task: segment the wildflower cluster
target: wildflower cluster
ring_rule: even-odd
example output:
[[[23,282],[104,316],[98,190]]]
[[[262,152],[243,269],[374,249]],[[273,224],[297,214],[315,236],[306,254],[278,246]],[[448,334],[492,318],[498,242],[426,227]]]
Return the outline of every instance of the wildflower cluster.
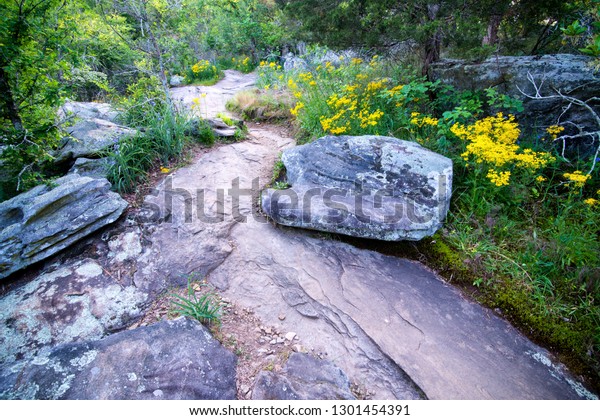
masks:
[[[254,68],[254,64],[250,58],[251,57],[245,56],[242,58],[238,58],[234,57],[231,59],[232,65],[231,67],[237,70],[242,72],[247,73],[251,72]]]
[[[430,116],[426,115],[422,115],[418,112],[414,112],[411,114],[411,118],[410,123],[420,128],[424,127],[425,126],[434,126],[432,127],[438,126],[439,122],[439,120]]]
[[[509,185],[511,168],[520,168],[533,171],[543,168],[555,159],[549,154],[542,152],[536,152],[530,149],[522,149],[517,142],[520,132],[512,114],[505,118],[501,112],[497,115],[479,120],[470,125],[454,124],[449,130],[457,137],[467,142],[466,151],[460,156],[466,161],[471,161],[480,166],[488,168],[487,177],[494,185],[499,186]]]
[[[187,75],[188,80],[189,82],[200,81],[198,82],[210,80],[218,77],[219,73],[218,68],[207,60],[199,60],[196,64],[192,65],[190,70]]]
[[[564,131],[565,128],[562,126],[554,125],[547,127],[546,132],[554,139],[556,139],[560,133]]]
[[[572,173],[565,173],[564,172],[563,177],[568,180],[570,185],[574,188],[582,188],[585,184],[591,177],[589,174],[584,174],[580,171],[579,170]]]

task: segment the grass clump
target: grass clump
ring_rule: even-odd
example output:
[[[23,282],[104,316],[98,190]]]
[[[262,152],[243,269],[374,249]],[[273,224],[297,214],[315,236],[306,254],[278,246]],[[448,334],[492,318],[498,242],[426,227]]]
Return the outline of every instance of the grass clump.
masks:
[[[120,99],[117,105],[122,111],[120,118],[122,123],[139,130],[136,135],[123,138],[105,153],[112,163],[107,172],[107,177],[117,192],[126,193],[133,191],[139,183],[145,181],[150,171],[174,165],[182,160],[186,148],[195,143],[210,145],[216,140],[213,131],[205,121],[193,118],[184,111],[174,111],[169,106],[157,78],[145,78],[130,86],[128,90],[129,95]]]
[[[289,120],[291,116],[290,109],[293,105],[293,98],[289,93],[255,89],[246,91],[238,92],[227,104],[227,109],[240,115],[245,121],[266,122],[273,122]]]
[[[197,292],[194,286],[196,283],[189,281],[186,291],[186,295],[182,296],[178,294],[171,294],[172,300],[173,312],[179,315],[195,319],[205,325],[210,326],[216,326],[220,325],[221,319],[221,306],[218,297],[213,293],[209,291],[201,294]]]

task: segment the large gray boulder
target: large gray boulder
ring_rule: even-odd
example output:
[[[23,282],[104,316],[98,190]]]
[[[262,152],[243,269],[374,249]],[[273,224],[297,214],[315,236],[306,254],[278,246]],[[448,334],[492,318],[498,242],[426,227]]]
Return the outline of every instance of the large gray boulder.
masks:
[[[252,394],[252,399],[257,400],[351,400],[356,399],[350,389],[350,381],[344,372],[332,362],[318,359],[304,353],[293,353],[290,357],[282,371],[277,373],[263,370],[258,376]]]
[[[114,164],[114,160],[108,157],[96,159],[81,158],[77,158],[68,173],[69,174],[75,174],[92,178],[107,178],[108,173],[110,166]]]
[[[57,179],[54,186],[41,185],[0,204],[0,278],[4,278],[18,270],[53,255],[100,228],[117,220],[127,206],[127,202],[110,190],[111,184],[105,179],[94,179],[73,174]]]
[[[572,121],[589,130],[597,131],[599,128],[589,112],[580,107],[574,106],[569,107],[566,101],[559,99],[550,99],[540,100],[530,99],[525,95],[534,96],[538,93],[531,80],[537,85],[541,96],[555,96],[557,91],[585,101],[597,95],[600,90],[600,77],[591,62],[591,57],[566,54],[515,57],[511,56],[492,57],[480,63],[473,63],[460,60],[443,60],[431,66],[430,78],[453,86],[460,90],[481,90],[494,87],[500,92],[523,100],[525,109],[518,116],[524,127],[540,127],[542,132],[548,126],[561,122]],[[598,102],[591,103],[599,111]],[[567,124],[565,128],[569,129],[571,125]]]
[[[434,233],[441,225],[448,211],[451,194],[452,176],[452,164],[451,160],[428,150],[416,143],[383,136],[326,136],[312,143],[287,150],[281,156],[287,172],[287,183],[292,187],[282,190],[268,189],[262,193],[262,207],[264,212],[276,222],[281,224],[360,237],[391,241],[406,240],[419,240]]]
[[[97,158],[110,147],[116,145],[122,137],[135,135],[137,131],[133,129],[116,124],[110,121],[97,118],[79,120],[73,125],[65,130],[71,135],[63,140],[63,144],[56,154],[56,162],[59,163],[76,159],[81,157],[90,158]]]
[[[5,367],[0,373],[0,399],[69,399],[170,400],[193,399],[197,400],[234,399],[236,394],[235,376],[236,370],[236,356],[221,346],[200,323],[183,318],[172,321],[162,321],[153,325],[114,334],[100,340],[67,344],[55,347],[46,354]]]
[[[118,113],[109,103],[86,102],[66,101],[58,110],[58,117],[63,120],[65,120],[73,117],[83,119],[100,119],[112,122],[116,122],[118,115]]]

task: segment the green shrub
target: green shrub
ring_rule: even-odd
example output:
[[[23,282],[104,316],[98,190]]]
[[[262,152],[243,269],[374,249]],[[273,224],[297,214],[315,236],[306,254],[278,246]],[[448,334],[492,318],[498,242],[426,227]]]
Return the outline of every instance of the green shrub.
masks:
[[[212,84],[219,80],[221,76],[221,72],[216,65],[212,64],[207,60],[200,60],[195,64],[190,67],[186,72],[186,83],[195,83]]]

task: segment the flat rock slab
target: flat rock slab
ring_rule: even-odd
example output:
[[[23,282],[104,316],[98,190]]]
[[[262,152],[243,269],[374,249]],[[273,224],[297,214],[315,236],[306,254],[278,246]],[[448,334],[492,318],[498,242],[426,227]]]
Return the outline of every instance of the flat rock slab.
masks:
[[[281,190],[266,189],[262,197],[262,208],[269,217],[280,224],[360,237],[392,241],[405,240],[419,240],[426,236],[432,236],[441,225],[448,211],[452,188],[452,163],[450,159],[428,150],[416,143],[383,136],[326,136],[306,145],[299,146],[285,151],[282,156],[286,171],[286,181],[292,187]]]
[[[432,399],[563,399],[594,398],[545,350],[535,345],[492,311],[468,300],[456,289],[418,263],[356,248],[345,243],[315,238],[287,229],[274,229],[266,224],[248,223],[237,225],[233,230],[234,250],[224,263],[210,274],[209,280],[222,290],[226,297],[252,308],[264,321],[282,330],[293,330],[301,337],[304,345],[327,354],[352,379],[373,392],[375,399],[397,399],[426,397]],[[283,321],[277,317],[282,313],[287,314]]]
[[[24,285],[11,291],[0,299],[0,311],[2,318],[0,325],[0,365],[34,357],[49,346],[61,344],[102,338],[112,331],[119,330],[141,315],[142,310],[150,295],[131,284],[122,284],[96,261],[89,259],[82,259],[72,263],[51,269]]]
[[[110,121],[97,118],[79,120],[66,130],[71,136],[64,139],[62,147],[57,151],[56,158],[56,162],[59,163],[83,157],[90,158],[98,157],[108,148],[117,144],[122,137],[127,136],[131,136],[137,134],[136,130],[116,124]]]
[[[105,179],[94,179],[71,174],[54,181],[54,186],[41,185],[0,204],[0,279],[32,264],[52,256],[93,232],[117,220],[121,215],[127,206],[127,202],[110,190],[111,184]]]
[[[115,162],[107,157],[104,158],[93,159],[83,158],[77,158],[68,173],[69,174],[75,174],[92,178],[105,179],[107,178],[108,170],[111,165]]]
[[[0,373],[0,399],[77,399],[91,400],[108,399],[131,400],[153,400],[158,399],[173,400],[192,399],[199,400],[234,399],[236,394],[235,377],[236,356],[224,348],[213,338],[208,330],[196,321],[180,318],[173,321],[163,321],[150,326],[114,334],[101,340],[61,345],[27,363],[17,363]]]
[[[354,400],[355,398],[350,389],[350,381],[343,371],[330,361],[316,359],[315,357],[302,353],[293,353],[281,372],[262,371],[257,378],[252,394],[252,399],[257,400]]]

